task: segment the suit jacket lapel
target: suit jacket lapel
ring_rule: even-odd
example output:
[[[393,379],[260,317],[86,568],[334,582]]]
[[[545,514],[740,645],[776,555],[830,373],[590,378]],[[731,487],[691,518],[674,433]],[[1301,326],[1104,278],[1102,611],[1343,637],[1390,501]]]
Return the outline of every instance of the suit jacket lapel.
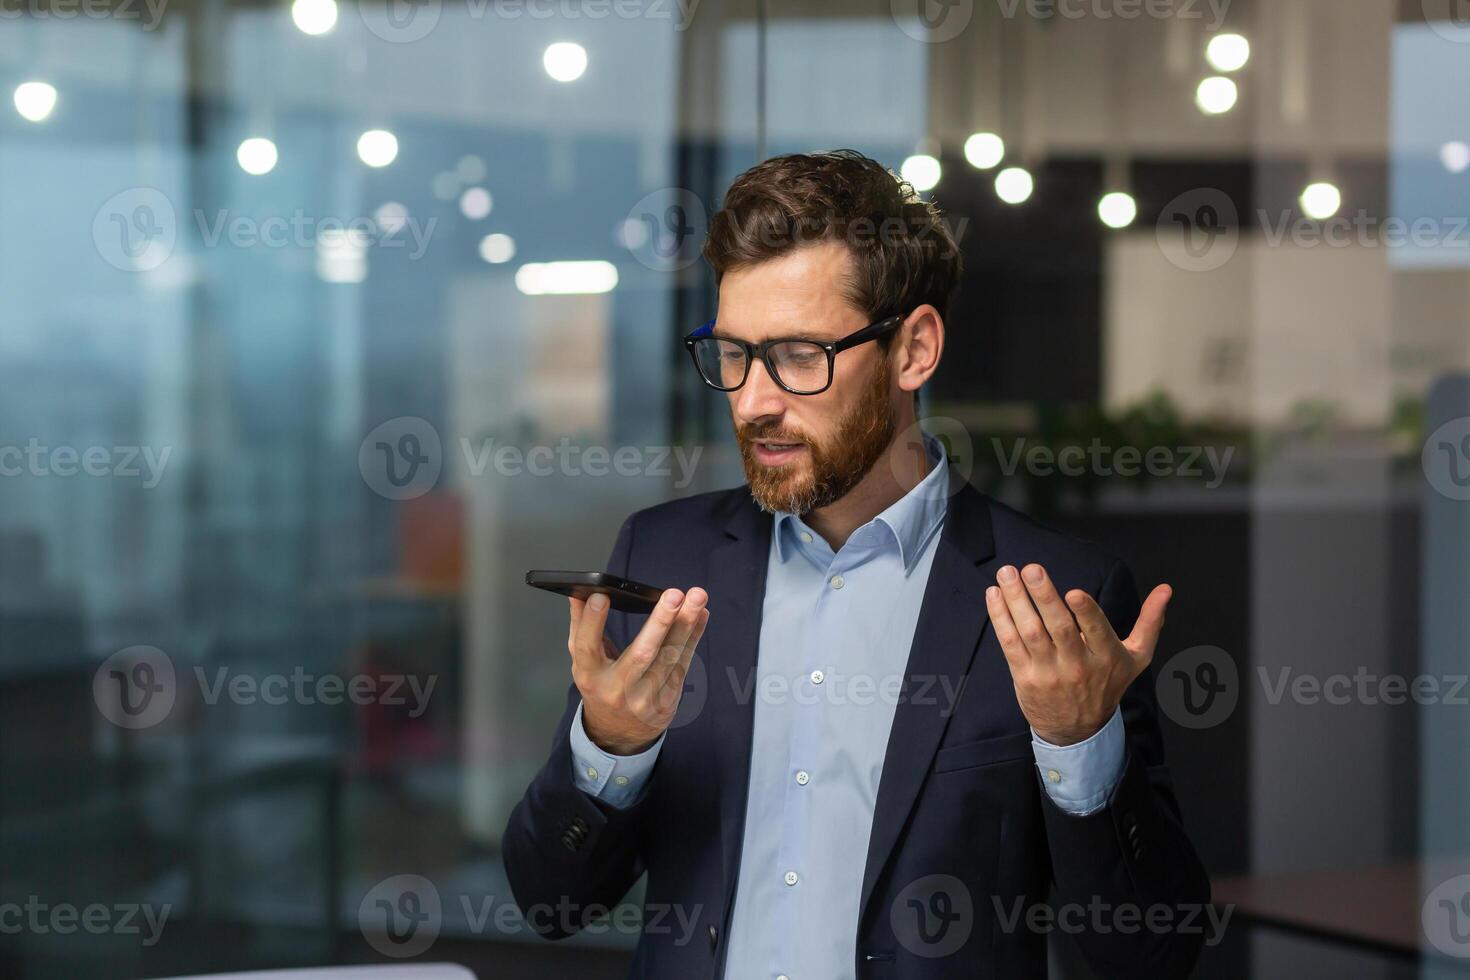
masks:
[[[908,659],[902,697],[896,709],[885,756],[869,842],[860,908],[865,912],[879,876],[887,864],[930,767],[954,706],[941,694],[946,690],[955,691],[967,674],[988,619],[984,604],[984,587],[993,581],[994,570],[985,562],[995,553],[988,506],[985,498],[951,468],[951,499],[928,579]]]
[[[712,623],[721,624],[706,635],[704,657],[708,695],[705,710],[709,714],[716,745],[721,820],[720,825],[727,893],[734,888],[745,820],[753,731],[753,694],[773,517],[759,510],[747,493],[731,494],[737,505],[724,530],[729,539],[710,552],[707,576]]]

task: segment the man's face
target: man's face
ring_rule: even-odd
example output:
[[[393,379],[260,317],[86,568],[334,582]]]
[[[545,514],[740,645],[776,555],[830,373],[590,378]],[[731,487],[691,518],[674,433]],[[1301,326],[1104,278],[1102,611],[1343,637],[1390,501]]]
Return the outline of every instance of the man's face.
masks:
[[[754,499],[762,508],[804,514],[840,499],[861,481],[893,439],[895,388],[884,349],[871,342],[836,355],[831,387],[817,395],[793,395],[780,388],[759,360],[753,361],[745,385],[727,396],[747,478]],[[784,256],[726,273],[720,285],[716,334],[755,343],[775,338],[837,340],[866,326],[867,318],[846,296],[842,288],[853,259],[841,243],[822,243],[798,248]]]

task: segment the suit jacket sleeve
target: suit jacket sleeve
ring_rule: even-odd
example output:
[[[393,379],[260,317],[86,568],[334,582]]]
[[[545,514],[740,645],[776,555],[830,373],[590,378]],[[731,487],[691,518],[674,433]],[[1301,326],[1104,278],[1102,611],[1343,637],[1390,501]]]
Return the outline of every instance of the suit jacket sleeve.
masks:
[[[1185,832],[1164,759],[1154,689],[1154,672],[1150,667],[1130,686],[1121,703],[1127,746],[1122,775],[1103,809],[1085,816],[1070,815],[1042,793],[1057,905],[1091,909],[1101,902],[1108,917],[1125,908],[1138,929],[1086,930],[1075,935],[1085,957],[1102,976],[1188,977],[1203,941],[1204,906],[1210,899],[1209,879]],[[1127,636],[1141,608],[1132,575],[1121,562],[1110,569],[1099,593],[1099,603],[1119,636]],[[1147,926],[1150,908],[1166,907],[1172,924],[1168,929]]]
[[[641,829],[650,793],[644,792],[634,804],[621,810],[594,799],[574,785],[570,727],[581,698],[574,684],[570,687],[565,712],[556,726],[550,756],[512,812],[502,840],[503,858],[513,896],[531,928],[546,938],[564,938],[588,922],[586,910],[603,911],[617,903],[642,874]],[[626,575],[634,537],[634,517],[623,524],[606,569],[615,574]],[[612,610],[606,631],[620,650],[626,648],[632,637],[629,615]],[[658,777],[656,763],[649,784]]]

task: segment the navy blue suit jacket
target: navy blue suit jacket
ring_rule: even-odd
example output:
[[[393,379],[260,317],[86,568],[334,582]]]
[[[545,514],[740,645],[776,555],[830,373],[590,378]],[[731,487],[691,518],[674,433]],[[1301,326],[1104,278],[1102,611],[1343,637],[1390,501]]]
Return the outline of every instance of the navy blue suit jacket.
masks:
[[[1106,807],[1085,817],[1070,816],[1049,800],[1034,763],[1029,726],[1019,708],[1007,662],[987,618],[983,593],[1003,564],[1042,563],[1061,591],[1080,587],[1098,599],[1120,636],[1131,631],[1140,606],[1131,573],[1102,550],[1039,525],[976,491],[951,471],[953,495],[930,573],[885,756],[865,866],[860,920],[853,940],[858,978],[1045,977],[1047,932],[1012,913],[1039,905],[1138,910],[1135,923],[1153,906],[1194,907],[1209,901],[1209,880],[1183,828],[1164,760],[1150,669],[1139,677],[1122,701],[1128,751],[1123,774]],[[645,921],[631,975],[672,980],[720,977],[743,840],[753,715],[749,689],[723,679],[754,677],[772,522],[743,487],[681,499],[636,513],[622,526],[607,570],[638,581],[707,589],[711,614],[690,682],[643,796],[627,810],[613,809],[576,788],[568,732],[580,696],[573,686],[547,761],[513,812],[503,838],[503,857],[517,902],[543,935],[559,939],[588,915],[615,904],[646,872]],[[1198,930],[1086,929],[1074,935],[1089,962],[1105,977],[1187,977],[1204,937]],[[956,882],[968,893],[970,912],[963,935],[926,950],[958,896],[914,893],[914,882]],[[612,612],[608,632],[620,650],[628,645],[646,617]],[[951,712],[935,678],[964,686]],[[696,920],[693,933],[672,927],[674,907]]]

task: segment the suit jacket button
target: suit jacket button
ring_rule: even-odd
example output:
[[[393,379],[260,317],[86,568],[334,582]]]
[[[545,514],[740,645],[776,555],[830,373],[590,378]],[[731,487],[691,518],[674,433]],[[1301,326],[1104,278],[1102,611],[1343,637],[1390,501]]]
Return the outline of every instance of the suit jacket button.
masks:
[[[569,851],[576,852],[580,846],[581,841],[569,831],[561,836],[561,840],[563,844]]]
[[[716,951],[718,944],[718,929],[713,925],[708,926],[708,932],[710,948],[712,953]]]

